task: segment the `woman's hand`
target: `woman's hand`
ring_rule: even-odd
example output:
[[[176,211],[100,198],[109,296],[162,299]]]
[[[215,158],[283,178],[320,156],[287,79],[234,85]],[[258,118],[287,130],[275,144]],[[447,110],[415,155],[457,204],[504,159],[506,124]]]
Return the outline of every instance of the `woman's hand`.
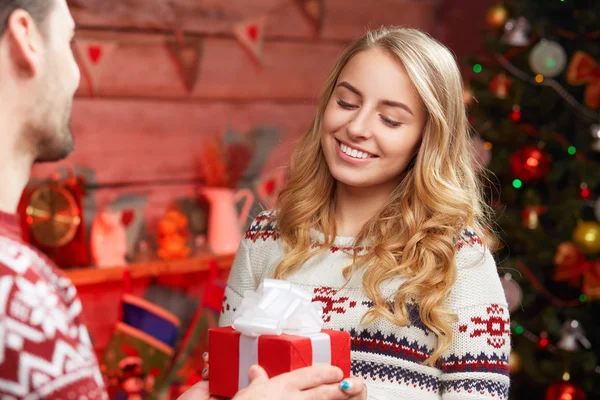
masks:
[[[340,381],[344,376],[339,368],[328,365],[318,365],[302,368],[270,378],[262,367],[255,365],[249,371],[250,385],[236,394],[232,400],[345,400],[350,399],[354,390],[349,394],[341,389]]]
[[[342,392],[349,396],[346,398],[349,400],[367,400],[367,387],[361,379],[357,377],[351,377],[341,381],[339,385]]]
[[[339,369],[328,366],[322,366],[310,367],[288,373],[269,379],[264,369],[258,366],[254,366],[249,371],[250,383],[249,387],[239,392],[232,400],[250,400],[256,398],[267,400],[313,399],[334,400],[367,400],[367,388],[363,381],[355,376],[338,382],[341,377]],[[203,355],[205,366],[202,372],[202,382],[193,387],[180,398],[180,400],[191,400],[191,396],[198,400],[211,399],[218,399],[208,395],[209,365],[209,355],[207,351]]]
[[[348,393],[342,390],[339,382],[343,375],[340,369],[332,366],[322,365],[307,367],[283,374],[270,379],[262,367],[255,365],[249,371],[250,385],[236,394],[232,400],[345,400],[350,399],[354,389]],[[178,400],[221,400],[221,398],[210,395],[208,381],[201,381],[192,387],[179,397]]]

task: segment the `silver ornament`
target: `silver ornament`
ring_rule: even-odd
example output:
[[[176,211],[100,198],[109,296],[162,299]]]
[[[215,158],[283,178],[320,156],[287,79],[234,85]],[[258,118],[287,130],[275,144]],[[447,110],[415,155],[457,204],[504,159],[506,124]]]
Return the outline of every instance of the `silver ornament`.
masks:
[[[580,344],[587,349],[591,348],[591,344],[586,337],[583,329],[580,323],[576,320],[567,320],[563,325],[560,330],[561,338],[557,345],[557,347],[563,350],[571,352],[579,350]]]
[[[540,74],[545,77],[552,78],[557,76],[565,69],[567,62],[567,56],[565,51],[559,43],[543,39],[538,43],[537,43],[531,51],[529,57],[529,64],[531,68],[536,74]]]
[[[503,36],[502,41],[512,46],[521,47],[529,45],[530,41],[529,31],[531,30],[531,26],[525,17],[522,16],[517,19],[511,19],[506,22],[504,29],[505,32]]]

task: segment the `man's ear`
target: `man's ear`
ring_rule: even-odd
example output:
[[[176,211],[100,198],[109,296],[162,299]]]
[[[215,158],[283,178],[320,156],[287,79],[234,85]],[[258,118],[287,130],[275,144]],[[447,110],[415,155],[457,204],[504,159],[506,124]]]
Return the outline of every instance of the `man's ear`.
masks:
[[[24,74],[28,76],[34,76],[39,72],[42,52],[42,38],[37,25],[29,13],[21,9],[17,9],[11,13],[8,19],[5,34],[9,47],[10,55],[19,74]]]

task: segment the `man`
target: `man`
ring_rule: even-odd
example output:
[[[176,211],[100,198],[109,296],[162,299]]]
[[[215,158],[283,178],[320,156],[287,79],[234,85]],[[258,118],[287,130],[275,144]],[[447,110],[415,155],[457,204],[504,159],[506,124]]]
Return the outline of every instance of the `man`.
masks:
[[[21,240],[16,212],[22,192],[30,177],[30,169],[35,162],[57,161],[67,156],[73,148],[73,138],[70,128],[71,101],[79,83],[80,74],[70,46],[74,33],[75,25],[65,0],[0,0],[0,287],[0,399],[88,399],[107,398],[103,381],[86,328],[81,319],[81,303],[71,282],[43,255]],[[239,400],[261,398],[271,400],[320,398],[327,399],[347,398],[352,393],[342,391],[337,384],[341,378],[341,370],[328,366],[316,366],[292,372],[270,380],[259,366],[250,370],[252,384],[234,399]],[[188,398],[209,399],[205,383],[191,389]]]

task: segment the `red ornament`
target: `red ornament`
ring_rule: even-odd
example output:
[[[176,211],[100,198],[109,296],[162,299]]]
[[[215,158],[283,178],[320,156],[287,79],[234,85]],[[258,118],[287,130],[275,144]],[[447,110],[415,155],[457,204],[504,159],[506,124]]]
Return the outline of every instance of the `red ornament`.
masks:
[[[591,196],[591,191],[588,186],[587,183],[583,182],[580,186],[580,197],[585,200],[589,199]]]
[[[537,344],[539,349],[543,350],[546,349],[549,343],[549,340],[546,338],[540,338]]]
[[[565,382],[563,383],[557,383],[550,386],[546,391],[545,400],[586,400],[586,395],[582,388],[577,387],[571,383]]]
[[[531,145],[527,145],[515,152],[510,159],[510,164],[514,175],[523,181],[532,181],[544,178],[548,173],[550,169],[550,157],[547,153],[535,146]]]
[[[509,88],[511,81],[504,73],[500,73],[495,75],[489,85],[489,89],[492,94],[499,99],[503,99],[507,97]]]
[[[564,242],[558,245],[553,261],[556,266],[553,276],[553,281],[559,281],[566,282],[571,286],[576,288],[580,286],[581,277],[590,267],[582,250],[574,244],[570,242]]]
[[[589,199],[591,195],[591,192],[589,188],[585,188],[580,191],[580,195],[582,199]]]
[[[519,122],[521,118],[521,114],[520,107],[519,105],[514,105],[510,114],[510,119],[514,122]]]

